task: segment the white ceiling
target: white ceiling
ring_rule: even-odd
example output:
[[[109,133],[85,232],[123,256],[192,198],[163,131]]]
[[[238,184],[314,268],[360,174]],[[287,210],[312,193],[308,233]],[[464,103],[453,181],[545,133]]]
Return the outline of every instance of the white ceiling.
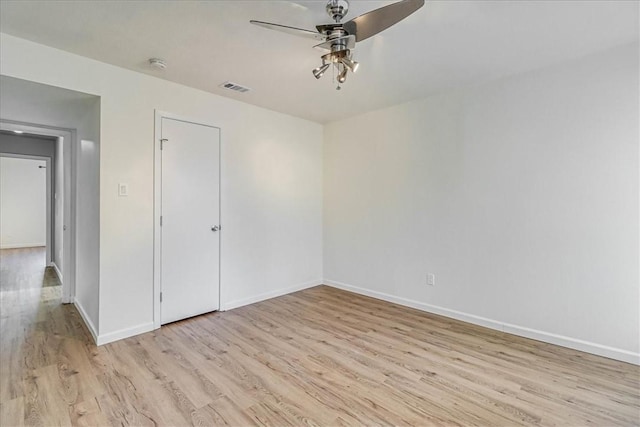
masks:
[[[336,90],[329,71],[320,81],[312,77],[311,70],[320,64],[321,52],[312,48],[315,41],[253,26],[247,21],[254,19],[313,29],[316,24],[329,22],[322,1],[4,1],[0,1],[0,31],[19,37],[256,105],[323,123],[418,98],[450,88],[473,84],[579,57],[618,45],[637,41],[639,36],[639,2],[632,1],[431,1],[410,17],[380,34],[357,44],[354,57],[362,64],[356,75],[350,75],[341,92]],[[392,2],[352,0],[348,19]],[[228,80],[253,88],[251,92],[240,94],[217,87]],[[146,62],[149,57],[165,58],[170,67],[162,72],[150,68]]]

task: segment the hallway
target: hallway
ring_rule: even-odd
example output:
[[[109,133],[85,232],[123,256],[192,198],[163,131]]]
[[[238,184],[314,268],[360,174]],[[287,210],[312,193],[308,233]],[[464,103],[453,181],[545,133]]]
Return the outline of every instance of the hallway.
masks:
[[[61,304],[62,287],[52,267],[45,268],[45,247],[37,248],[11,249],[0,250],[0,349],[0,425],[37,424],[41,419],[62,421],[67,414],[60,418],[49,415],[48,411],[59,409],[64,411],[67,405],[57,401],[61,394],[52,392],[60,380],[57,364],[64,363],[60,356],[62,349],[91,343],[91,339],[74,306]],[[68,364],[60,373],[72,374]]]
[[[34,248],[6,249],[0,250],[0,292],[33,289],[38,289],[46,287],[56,287],[61,285],[52,267],[45,267],[46,263],[46,251],[45,247],[36,247]]]

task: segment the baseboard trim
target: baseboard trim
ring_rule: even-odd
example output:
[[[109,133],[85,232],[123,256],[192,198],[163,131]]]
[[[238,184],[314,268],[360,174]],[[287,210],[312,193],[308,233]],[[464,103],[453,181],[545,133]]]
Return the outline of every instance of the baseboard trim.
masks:
[[[57,265],[55,262],[52,262],[48,265],[53,268],[61,284],[63,284],[63,278],[62,274]]]
[[[74,299],[73,303],[80,315],[92,336],[95,344],[99,343],[98,342],[98,336],[97,331],[93,323],[81,304],[77,299]]]
[[[272,291],[254,296],[249,298],[228,302],[221,305],[221,310],[225,311],[237,308],[262,301],[277,297],[291,293],[323,284],[323,280],[319,279],[303,283],[293,286]]]
[[[640,365],[640,353],[636,353],[595,343],[529,328],[502,322],[491,319],[433,305],[424,303],[409,299],[363,288],[328,279],[324,281],[325,285],[397,304],[481,326],[507,333],[585,352],[633,364]]]
[[[287,294],[320,285],[324,282],[320,279],[304,283],[298,285],[261,294],[247,299],[237,300],[221,305],[220,311],[229,310],[269,299]],[[116,331],[94,337],[98,346],[152,331],[156,329],[153,322],[149,322],[137,326]]]
[[[4,244],[0,245],[0,249],[12,249],[29,248],[44,247],[47,245],[43,243],[25,243],[23,244]]]
[[[123,329],[105,334],[99,335],[95,343],[99,346],[130,337],[155,330],[153,322],[149,322],[130,328]]]

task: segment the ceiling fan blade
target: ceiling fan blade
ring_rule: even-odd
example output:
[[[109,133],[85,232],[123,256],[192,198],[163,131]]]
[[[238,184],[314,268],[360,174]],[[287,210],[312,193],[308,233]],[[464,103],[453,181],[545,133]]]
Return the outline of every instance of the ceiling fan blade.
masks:
[[[356,41],[359,42],[368,38],[386,29],[409,16],[424,5],[425,0],[403,0],[396,3],[377,9],[359,16],[343,24],[344,29],[350,34],[356,36]]]
[[[314,31],[278,24],[254,20],[250,20],[250,23],[258,26],[273,30],[284,32],[293,35],[324,41],[326,38],[324,35]]]

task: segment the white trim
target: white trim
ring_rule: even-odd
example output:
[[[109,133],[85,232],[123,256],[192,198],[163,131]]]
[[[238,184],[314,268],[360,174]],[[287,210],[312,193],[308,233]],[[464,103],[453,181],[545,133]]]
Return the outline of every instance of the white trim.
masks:
[[[222,305],[221,310],[224,311],[233,309],[255,303],[288,294],[323,284],[323,280],[320,279],[303,283],[293,286],[279,289],[243,299],[229,302]]]
[[[52,267],[54,270],[61,284],[63,283],[63,277],[62,273],[59,269],[56,263],[52,261],[52,262],[49,263],[49,267]],[[69,302],[67,301],[62,301],[65,302]]]
[[[74,299],[73,303],[80,315],[91,334],[95,343],[98,344],[98,337],[95,326],[86,312],[79,301]]]
[[[155,329],[153,322],[149,322],[134,327],[122,329],[120,330],[98,336],[95,344],[99,346],[130,337],[144,333],[152,331]]]
[[[405,306],[481,326],[507,333],[585,352],[633,364],[640,365],[640,354],[629,351],[582,340],[511,324],[429,304],[376,291],[366,289],[333,280],[324,280],[325,285]]]
[[[162,175],[161,166],[161,124],[162,112],[155,110],[154,115],[154,179],[153,183],[154,187],[154,237],[153,260],[153,320],[154,330],[161,327],[160,295],[161,289],[160,277],[161,269],[161,230],[160,226],[161,204],[161,196],[162,192],[161,185],[161,179]]]
[[[161,167],[161,154],[162,122],[163,118],[171,119],[214,128],[219,130],[219,172],[221,175],[222,161],[221,153],[222,147],[222,129],[214,124],[208,123],[198,120],[155,109],[154,112],[154,238],[153,261],[153,329],[157,329],[161,327],[161,305],[160,301],[161,285],[161,232],[160,223],[162,190],[161,185],[162,172]],[[222,293],[221,291],[222,285],[221,276],[219,276],[219,292],[218,299],[219,303],[218,310],[222,304],[221,297]],[[222,188],[222,181],[220,176],[219,183],[219,206],[221,210]],[[219,275],[221,270],[221,257],[222,247],[219,247]],[[222,233],[220,237],[220,246],[222,240]],[[220,211],[220,223],[222,223],[221,216]]]
[[[41,242],[39,243],[35,243],[13,244],[8,244],[0,245],[0,249],[12,249],[27,248],[46,247],[46,243]]]

